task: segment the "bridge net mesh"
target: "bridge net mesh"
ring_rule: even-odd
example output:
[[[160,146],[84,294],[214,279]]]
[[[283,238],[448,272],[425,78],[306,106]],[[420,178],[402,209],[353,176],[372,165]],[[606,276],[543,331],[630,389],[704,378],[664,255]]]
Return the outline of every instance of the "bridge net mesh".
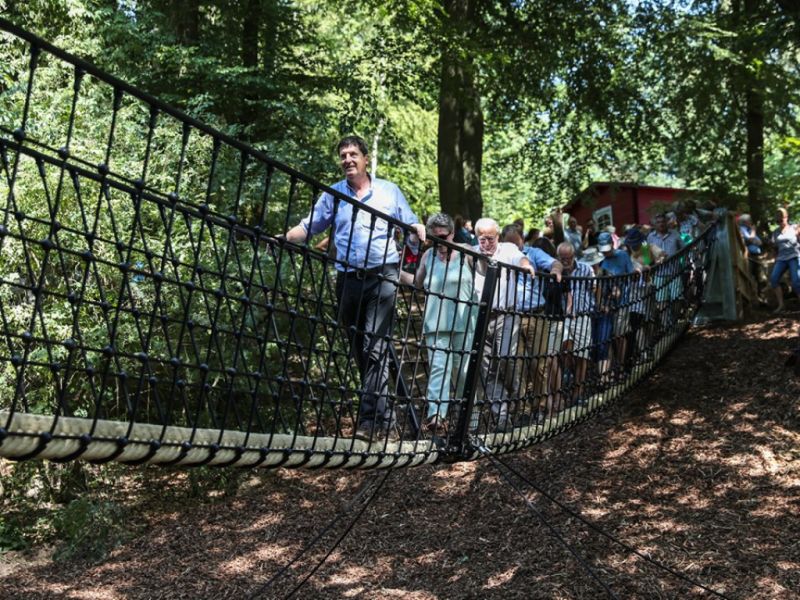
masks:
[[[0,455],[11,458],[253,466],[403,466],[476,457],[478,445],[504,452],[543,440],[597,413],[647,373],[683,332],[700,301],[713,229],[644,275],[555,280],[508,264],[488,262],[472,250],[437,239],[422,260],[428,276],[403,281],[394,262],[415,243],[409,224],[335,191],[194,119],[0,19]],[[309,225],[322,233],[303,244],[289,243],[279,236],[325,198],[332,203],[331,223]],[[377,285],[393,307],[378,330],[366,326],[373,308],[364,292]],[[366,254],[379,257],[379,268],[353,258],[354,238],[366,231],[386,234]],[[389,431],[357,431],[366,404],[381,406]],[[316,246],[326,235],[337,241],[338,251]],[[335,227],[349,222],[349,236],[336,238]],[[358,301],[345,305],[338,300],[343,288]],[[436,274],[443,264],[448,271],[443,282]]]

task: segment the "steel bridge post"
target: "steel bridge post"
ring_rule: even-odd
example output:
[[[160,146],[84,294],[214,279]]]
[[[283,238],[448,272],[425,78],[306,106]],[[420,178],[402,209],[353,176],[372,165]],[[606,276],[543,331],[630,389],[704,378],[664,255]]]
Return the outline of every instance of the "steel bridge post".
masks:
[[[469,428],[479,386],[480,374],[486,336],[492,309],[494,296],[499,275],[500,269],[496,261],[490,261],[488,265],[481,297],[479,303],[479,307],[464,389],[456,430],[450,440],[450,446],[448,452],[452,459],[458,459],[464,457],[468,449]]]

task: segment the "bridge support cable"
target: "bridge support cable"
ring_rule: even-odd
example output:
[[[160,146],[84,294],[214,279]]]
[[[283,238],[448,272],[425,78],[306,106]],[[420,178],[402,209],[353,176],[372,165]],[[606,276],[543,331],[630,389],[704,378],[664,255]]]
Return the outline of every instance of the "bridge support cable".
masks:
[[[491,461],[497,470],[501,477],[522,499],[526,506],[549,531],[554,538],[570,553],[581,568],[596,582],[600,585],[609,597],[615,600],[619,600],[619,598],[595,571],[565,539],[561,534],[535,506],[516,482],[508,476],[504,464],[496,457],[492,453],[489,449],[484,446],[480,446],[476,450]]]
[[[397,256],[412,245],[410,225],[274,159],[0,18],[0,58],[6,83],[0,87],[0,390],[0,456],[12,459],[114,461],[135,465],[343,468],[396,468],[481,457],[466,441],[476,435],[494,454],[514,451],[557,435],[603,410],[644,377],[685,331],[702,301],[707,257],[714,242],[713,226],[677,254],[653,265],[646,274],[567,278],[559,285],[550,275],[491,260],[469,248],[433,237],[426,260],[443,260],[458,274],[448,289],[398,272]],[[355,301],[368,285],[380,288],[381,302],[394,304],[380,332],[365,325],[378,311]],[[366,247],[381,265],[369,268],[353,251],[353,231],[382,234],[387,247]],[[287,225],[305,218],[317,237],[295,244],[282,237]],[[383,424],[364,432],[370,407],[381,406]],[[318,222],[314,208],[330,202],[334,216],[330,224]],[[350,240],[336,239],[336,218],[351,222]],[[351,306],[345,311],[343,288],[353,291]]]
[[[574,518],[605,538],[651,565],[687,583],[723,600],[732,600],[731,598],[715,590],[679,571],[653,558],[624,542],[595,523],[585,517],[559,500],[505,460],[494,455],[483,447],[477,450],[488,457],[500,469],[501,467],[541,495],[565,513]]]
[[[302,581],[287,597],[293,594],[314,574],[346,536],[375,497],[384,484],[391,471],[387,469],[383,474],[368,478],[361,487],[355,496],[308,542],[294,556],[291,560],[284,565],[267,581],[249,595],[247,600],[254,600],[261,597],[298,561],[305,557],[328,532],[340,521],[352,512],[357,506],[361,505],[356,515],[337,540],[333,546]]]

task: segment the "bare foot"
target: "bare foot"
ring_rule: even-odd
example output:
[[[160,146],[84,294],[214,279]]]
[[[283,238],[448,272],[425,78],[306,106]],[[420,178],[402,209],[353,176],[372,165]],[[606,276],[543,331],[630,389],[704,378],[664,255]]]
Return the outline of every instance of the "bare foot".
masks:
[[[785,306],[782,304],[781,303],[773,312],[773,314],[778,314],[784,311],[785,310]]]

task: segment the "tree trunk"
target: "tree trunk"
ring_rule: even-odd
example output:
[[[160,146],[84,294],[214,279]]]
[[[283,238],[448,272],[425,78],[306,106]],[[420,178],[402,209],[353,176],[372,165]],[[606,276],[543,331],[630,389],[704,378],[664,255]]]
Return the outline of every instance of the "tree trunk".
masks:
[[[748,201],[750,212],[755,223],[761,223],[765,215],[765,201],[764,194],[765,186],[764,163],[764,111],[763,82],[761,77],[757,71],[748,73],[747,79],[745,128],[746,126],[746,168]],[[758,18],[760,0],[744,0],[745,18],[748,25]],[[760,55],[760,45],[751,40],[745,55],[748,64],[753,65],[756,59],[763,59]]]
[[[474,221],[481,216],[482,208],[481,183],[482,149],[484,123],[479,94],[474,81],[474,66],[469,53],[461,45],[468,39],[474,17],[475,0],[446,0],[443,5],[448,18],[447,24],[449,34],[443,37],[441,55],[442,68],[440,85],[438,139],[438,171],[440,202],[443,211],[451,215],[459,214]]]
[[[464,191],[463,202],[465,206],[465,213],[471,218],[478,219],[482,214],[483,203],[481,189],[482,147],[484,128],[484,120],[480,102],[480,96],[474,84],[474,80],[471,70],[464,70],[462,93],[463,101],[461,120],[461,150]]]
[[[244,127],[244,139],[250,139],[252,132],[252,125],[256,122],[258,113],[256,103],[258,99],[253,87],[259,65],[259,32],[261,20],[260,0],[247,0],[244,7],[242,26],[241,45],[241,64],[247,71],[249,76],[245,81],[245,86],[242,97],[242,103],[238,120]]]
[[[746,135],[747,133],[746,156],[747,189],[750,212],[755,223],[761,223],[765,215],[765,202],[764,191],[765,185],[764,162],[764,129],[763,98],[759,90],[750,89],[747,93]]]
[[[469,215],[464,204],[465,196],[463,166],[461,156],[461,133],[462,125],[460,117],[460,83],[459,68],[454,54],[446,50],[442,54],[442,71],[440,87],[437,159],[440,202],[442,210],[450,215],[461,214],[470,219],[478,216]]]
[[[173,0],[170,4],[170,17],[177,40],[183,45],[189,46],[196,45],[199,40],[200,12],[200,0]]]

